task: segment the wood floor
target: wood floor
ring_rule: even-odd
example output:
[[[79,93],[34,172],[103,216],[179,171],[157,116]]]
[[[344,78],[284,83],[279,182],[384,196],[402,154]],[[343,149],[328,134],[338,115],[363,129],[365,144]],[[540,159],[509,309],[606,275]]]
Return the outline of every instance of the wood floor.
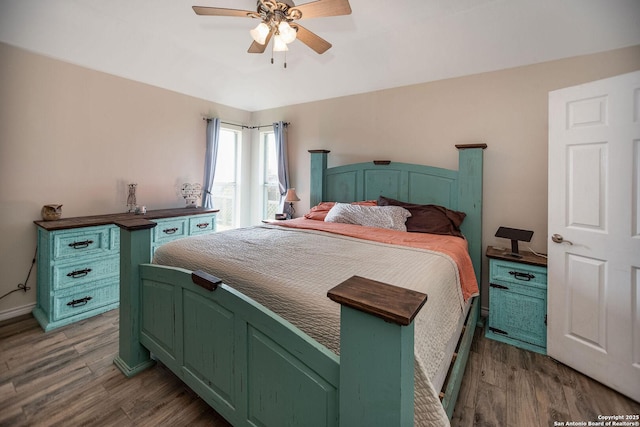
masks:
[[[229,426],[226,422],[161,364],[130,379],[125,378],[112,362],[118,347],[118,310],[114,311],[44,334],[33,317],[27,316],[0,324],[0,426]],[[555,421],[597,421],[597,415],[640,414],[640,405],[549,358],[484,338],[478,329],[451,426],[553,426]]]

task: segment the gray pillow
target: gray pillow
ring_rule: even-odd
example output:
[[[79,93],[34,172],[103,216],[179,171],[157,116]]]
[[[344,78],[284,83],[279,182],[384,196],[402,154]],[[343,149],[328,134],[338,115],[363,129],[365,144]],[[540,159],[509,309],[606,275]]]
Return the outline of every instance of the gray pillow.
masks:
[[[354,205],[343,203],[336,203],[329,211],[323,221],[330,222],[351,224],[390,229],[400,231],[407,231],[405,223],[407,219],[412,214],[406,209],[399,206],[370,206]]]

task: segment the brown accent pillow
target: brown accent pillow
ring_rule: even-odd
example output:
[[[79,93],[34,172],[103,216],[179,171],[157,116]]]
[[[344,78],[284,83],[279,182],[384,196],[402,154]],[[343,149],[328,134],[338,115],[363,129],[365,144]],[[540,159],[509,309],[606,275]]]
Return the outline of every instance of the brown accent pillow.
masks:
[[[335,205],[335,202],[322,202],[317,205],[311,208],[309,212],[304,215],[305,218],[315,220],[324,221],[325,218],[330,209]],[[366,201],[362,201],[350,203],[355,205],[372,206],[377,206],[377,200],[368,200]]]
[[[378,206],[400,206],[410,211],[412,216],[407,219],[406,226],[408,232],[418,232],[445,235],[451,235],[459,237],[463,237],[460,227],[466,215],[465,213],[451,210],[442,206],[434,205],[423,205],[408,203],[389,198],[383,196],[379,196],[378,201]]]

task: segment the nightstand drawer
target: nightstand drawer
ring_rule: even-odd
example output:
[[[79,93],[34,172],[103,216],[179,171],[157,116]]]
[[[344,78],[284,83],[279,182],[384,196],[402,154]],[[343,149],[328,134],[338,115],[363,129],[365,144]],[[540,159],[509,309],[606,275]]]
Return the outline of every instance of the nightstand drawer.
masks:
[[[90,311],[106,305],[118,303],[119,299],[119,287],[112,284],[108,284],[104,286],[87,287],[76,292],[55,295],[53,305],[54,321],[78,315],[78,314]]]
[[[209,233],[215,231],[216,227],[216,218],[215,214],[211,215],[194,217],[189,218],[189,235],[193,235],[205,233]]]
[[[116,257],[96,258],[81,261],[77,263],[60,265],[58,264],[53,267],[53,290],[64,289],[82,285],[102,279],[112,277],[116,278],[119,274],[120,265],[119,264],[119,257],[115,256]]]
[[[506,261],[498,259],[490,259],[490,275],[489,282],[503,284],[508,283],[517,284],[524,284],[541,288],[546,289],[547,281],[547,269],[544,267],[529,265],[521,263]]]
[[[73,230],[57,232],[53,235],[53,260],[57,260],[77,257],[83,257],[101,254],[114,251],[111,241],[113,226],[104,226],[100,227],[90,227],[79,230]],[[115,253],[119,253],[119,246],[115,248]]]
[[[154,242],[159,243],[165,243],[169,241],[188,236],[188,219],[184,218],[179,218],[177,219],[157,220],[157,225],[154,229]]]

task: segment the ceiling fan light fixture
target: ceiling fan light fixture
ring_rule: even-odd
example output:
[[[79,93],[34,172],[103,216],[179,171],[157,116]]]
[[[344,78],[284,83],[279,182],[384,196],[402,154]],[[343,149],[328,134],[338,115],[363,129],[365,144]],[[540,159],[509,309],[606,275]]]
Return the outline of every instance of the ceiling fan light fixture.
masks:
[[[281,21],[278,25],[278,30],[279,34],[283,41],[287,44],[292,43],[297,38],[297,33],[295,29],[291,27],[287,21]]]
[[[249,30],[253,41],[246,52],[251,53],[264,53],[272,38],[274,39],[274,46],[271,52],[288,50],[287,44],[299,39],[305,45],[319,54],[323,54],[332,47],[331,43],[297,23],[304,18],[314,18],[347,15],[352,13],[348,0],[301,0],[303,4],[296,6],[293,0],[256,0],[256,11],[202,6],[192,6],[194,12],[198,15],[241,17],[255,19],[260,22],[254,29]]]
[[[253,40],[262,45],[264,45],[267,37],[270,31],[269,26],[262,21],[260,24],[250,31],[251,37],[252,35]]]
[[[276,34],[274,37],[274,41],[273,50],[275,52],[284,52],[288,51],[288,47],[287,45],[280,34]]]

